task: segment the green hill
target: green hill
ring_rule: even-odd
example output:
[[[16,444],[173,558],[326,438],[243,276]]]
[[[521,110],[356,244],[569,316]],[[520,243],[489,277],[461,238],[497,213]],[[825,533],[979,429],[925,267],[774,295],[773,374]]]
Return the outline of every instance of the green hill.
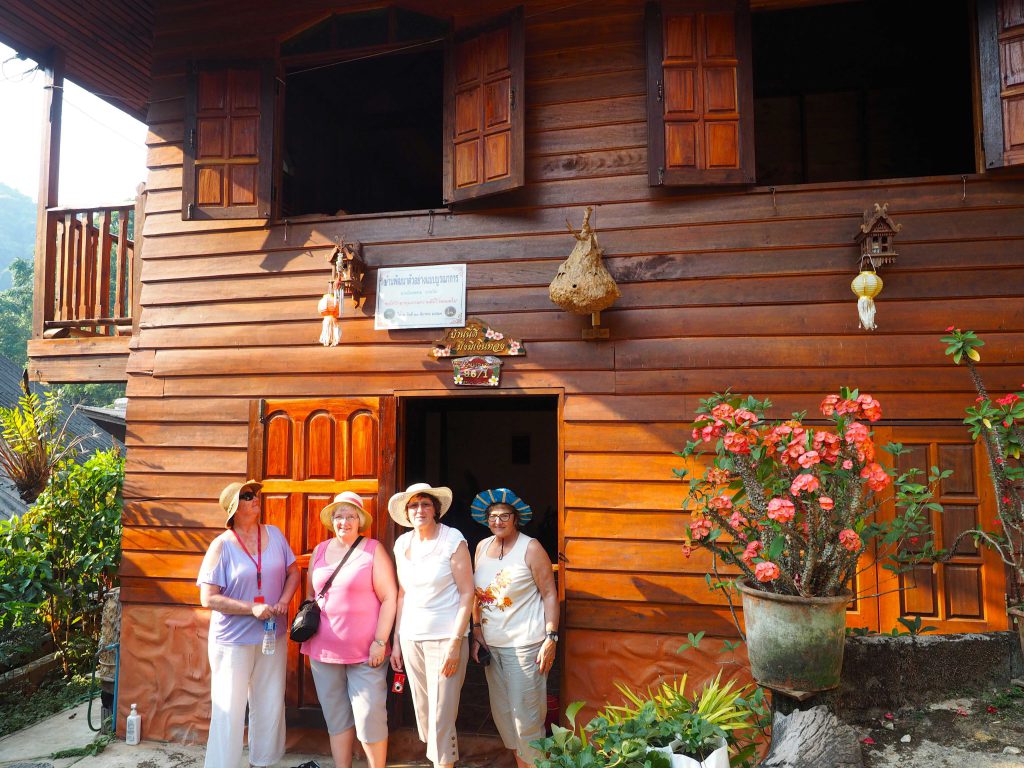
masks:
[[[36,202],[27,196],[10,187],[0,183],[0,290],[5,290],[11,287],[12,283],[9,267],[14,259],[20,257],[32,262],[35,236],[36,218]]]

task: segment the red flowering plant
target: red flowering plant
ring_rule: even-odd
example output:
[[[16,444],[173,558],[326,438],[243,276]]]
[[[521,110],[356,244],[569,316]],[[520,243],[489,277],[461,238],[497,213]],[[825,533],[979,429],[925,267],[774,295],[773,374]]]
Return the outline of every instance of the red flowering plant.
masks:
[[[785,421],[765,422],[772,402],[724,393],[701,401],[690,441],[679,455],[685,458],[712,451],[714,459],[701,477],[692,478],[684,509],[692,512],[683,553],[688,557],[696,546],[708,549],[720,560],[737,567],[752,587],[774,593],[812,597],[838,596],[851,588],[862,552],[874,545],[877,558],[889,560],[885,567],[897,573],[935,555],[928,522],[928,510],[942,511],[932,500],[928,486],[915,481],[920,469],[901,473],[880,463],[869,424],[882,418],[881,406],[875,398],[846,388],[824,398],[819,410],[828,423],[820,427],[806,425],[804,412]],[[891,492],[898,512],[889,520],[875,520],[876,509]],[[884,449],[895,455],[905,452],[902,446],[892,442]],[[929,485],[946,476],[934,470]],[[901,546],[910,539],[925,545]],[[677,476],[686,477],[687,470],[676,470]]]
[[[945,352],[956,364],[965,363],[978,395],[974,405],[967,408],[965,422],[974,440],[981,438],[985,446],[997,505],[997,525],[1001,530],[972,529],[963,532],[949,550],[955,552],[961,539],[970,536],[975,542],[982,541],[995,550],[1006,565],[1010,567],[1015,577],[1010,584],[1010,605],[1023,603],[1019,585],[1024,584],[1024,467],[1020,461],[1024,449],[1024,391],[1012,392],[993,399],[986,388],[976,365],[981,359],[979,348],[985,344],[974,332],[949,326],[941,341],[947,345]]]

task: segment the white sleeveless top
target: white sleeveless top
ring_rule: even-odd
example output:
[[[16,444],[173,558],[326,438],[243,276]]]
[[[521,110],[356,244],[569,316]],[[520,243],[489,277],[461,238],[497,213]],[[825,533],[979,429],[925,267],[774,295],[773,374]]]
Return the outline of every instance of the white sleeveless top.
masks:
[[[435,546],[421,557],[410,559],[407,555],[414,532],[410,531],[400,536],[395,542],[394,549],[398,580],[405,592],[400,626],[397,631],[404,640],[431,640],[446,639],[451,636],[459,606],[459,594],[452,571],[451,559],[456,549],[466,538],[456,529],[440,524]]]
[[[474,575],[475,593],[481,608],[481,626],[485,642],[490,646],[502,648],[524,646],[542,642],[546,638],[543,602],[531,571],[525,561],[526,552],[532,538],[520,532],[515,545],[501,559],[489,557],[486,552],[494,537],[481,542]]]

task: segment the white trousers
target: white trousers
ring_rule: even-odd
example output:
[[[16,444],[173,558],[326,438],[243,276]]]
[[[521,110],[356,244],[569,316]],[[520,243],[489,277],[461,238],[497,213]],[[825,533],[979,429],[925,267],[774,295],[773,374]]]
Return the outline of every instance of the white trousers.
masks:
[[[262,655],[260,644],[244,645],[221,645],[211,641],[208,648],[211,673],[211,718],[205,762],[205,768],[238,768],[242,755],[246,702],[249,706],[249,763],[254,766],[270,766],[283,758],[285,743],[284,701],[287,649],[281,641],[274,655]]]

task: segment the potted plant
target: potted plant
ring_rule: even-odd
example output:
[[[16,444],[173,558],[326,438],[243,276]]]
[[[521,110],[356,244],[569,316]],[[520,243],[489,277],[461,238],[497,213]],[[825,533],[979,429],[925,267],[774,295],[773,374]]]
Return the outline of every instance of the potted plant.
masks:
[[[673,768],[729,768],[731,749],[736,765],[746,765],[756,758],[754,739],[756,726],[749,687],[738,687],[734,680],[723,684],[720,675],[705,684],[692,702],[685,694],[687,676],[673,683],[663,682],[658,689],[641,694],[621,684],[616,686],[626,699],[622,705],[608,706],[593,722],[607,733],[625,725],[645,740],[649,751],[662,752],[668,757]]]
[[[869,395],[845,388],[824,398],[820,406],[824,426],[806,425],[804,412],[784,421],[765,421],[772,402],[725,393],[700,401],[690,441],[679,455],[687,458],[710,452],[712,461],[702,476],[692,478],[684,509],[691,512],[684,553],[688,558],[697,547],[711,551],[716,559],[739,570],[748,650],[753,677],[762,685],[781,691],[817,692],[838,686],[845,633],[845,609],[861,555],[871,546],[887,569],[899,572],[935,555],[928,524],[928,510],[942,511],[931,499],[928,486],[916,481],[919,469],[900,473],[882,463],[869,425],[882,417],[881,404]],[[897,512],[890,521],[880,521],[874,516],[885,495],[892,492]],[[893,456],[904,452],[901,444],[884,446]],[[922,546],[901,546],[909,538],[926,543]],[[930,476],[929,484],[941,480],[947,473]]]
[[[981,439],[986,449],[990,477],[995,493],[998,530],[971,529],[963,532],[949,550],[955,552],[961,539],[968,536],[989,546],[998,554],[1011,573],[1007,596],[1009,613],[1016,618],[1022,649],[1024,649],[1024,600],[1020,591],[1024,583],[1024,469],[1020,461],[1024,446],[1024,430],[1020,427],[1024,417],[1024,391],[1012,392],[995,399],[991,398],[976,365],[981,359],[979,348],[985,344],[974,332],[949,326],[941,341],[947,345],[945,352],[956,364],[965,363],[978,395],[974,405],[967,408],[965,422],[974,440]]]

